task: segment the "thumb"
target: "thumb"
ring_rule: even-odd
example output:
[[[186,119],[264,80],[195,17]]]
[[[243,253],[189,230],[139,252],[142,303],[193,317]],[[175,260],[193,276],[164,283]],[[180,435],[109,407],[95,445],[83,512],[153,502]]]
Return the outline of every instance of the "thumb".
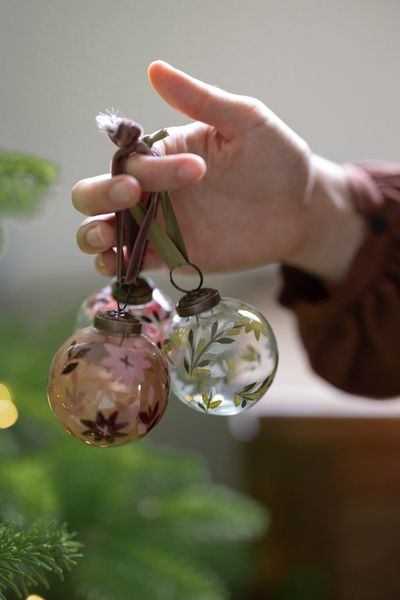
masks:
[[[215,127],[227,138],[232,137],[249,129],[261,122],[265,122],[267,109],[261,102],[253,98],[236,95],[196,79],[173,67],[164,61],[158,60],[150,64],[148,71],[149,80],[156,91],[170,106],[189,117]]]

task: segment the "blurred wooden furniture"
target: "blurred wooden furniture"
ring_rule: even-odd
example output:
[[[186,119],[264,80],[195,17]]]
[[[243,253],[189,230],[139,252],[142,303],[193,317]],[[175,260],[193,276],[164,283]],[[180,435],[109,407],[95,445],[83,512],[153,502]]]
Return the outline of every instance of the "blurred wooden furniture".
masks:
[[[400,419],[376,418],[270,417],[260,417],[260,427],[255,439],[247,444],[247,468],[251,493],[269,509],[271,520],[268,534],[261,544],[261,557],[253,599],[327,600],[396,600],[400,598]]]

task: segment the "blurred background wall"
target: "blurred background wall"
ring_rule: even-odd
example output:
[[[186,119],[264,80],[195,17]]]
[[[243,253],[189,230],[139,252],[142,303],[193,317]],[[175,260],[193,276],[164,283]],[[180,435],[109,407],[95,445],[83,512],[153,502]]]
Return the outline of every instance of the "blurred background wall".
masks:
[[[308,141],[313,151],[338,162],[367,159],[400,160],[399,96],[400,4],[397,0],[353,0],[330,2],[321,0],[99,0],[0,0],[0,146],[37,154],[54,160],[61,168],[60,180],[41,214],[28,222],[6,222],[6,250],[0,259],[0,309],[5,315],[17,312],[39,325],[67,311],[74,311],[87,294],[104,283],[94,270],[91,258],[80,253],[73,239],[81,218],[70,206],[70,189],[78,179],[107,171],[113,148],[97,131],[94,118],[97,113],[113,106],[140,122],[147,131],[188,122],[159,99],[147,81],[146,68],[153,59],[161,58],[199,78],[234,92],[257,96]],[[274,327],[280,347],[280,369],[272,389],[254,410],[230,421],[202,416],[174,402],[151,439],[200,452],[208,460],[216,480],[249,490],[272,510],[272,526],[260,567],[260,598],[265,598],[263,590],[283,581],[281,593],[270,598],[326,598],[310,590],[319,577],[328,572],[336,599],[390,600],[399,597],[400,583],[395,563],[400,547],[400,436],[400,399],[378,403],[340,393],[311,373],[298,339],[293,316],[278,306],[279,268],[271,266],[244,273],[208,277],[207,283],[218,286],[223,294],[237,296],[261,309]],[[175,297],[165,274],[153,274],[156,281]],[[290,593],[293,572],[297,592]]]
[[[73,239],[81,218],[70,206],[70,189],[77,179],[107,171],[113,150],[106,138],[97,133],[94,119],[97,112],[113,106],[140,122],[148,133],[161,127],[188,122],[162,102],[147,82],[146,69],[150,61],[160,57],[198,77],[228,90],[258,97],[307,140],[314,151],[339,162],[371,158],[396,160],[400,158],[400,127],[398,117],[400,82],[398,77],[400,4],[396,0],[331,2],[316,0],[116,0],[112,3],[104,0],[0,0],[0,146],[35,153],[54,160],[62,168],[60,181],[42,213],[32,222],[6,222],[6,251],[0,260],[0,306],[3,311],[23,310],[29,297],[30,319],[39,322],[78,304],[88,293],[104,282],[94,271],[91,258],[80,253]],[[260,308],[272,323],[280,342],[281,360],[277,381],[258,409],[265,415],[321,414],[394,415],[400,410],[398,400],[379,405],[340,394],[311,374],[296,335],[293,318],[274,301],[279,285],[278,269],[273,266],[240,274],[209,277],[209,283],[218,285],[225,295],[236,295]],[[234,442],[225,420],[208,419],[174,404],[153,438],[197,449],[209,456],[217,479],[241,485],[245,477],[239,445]],[[257,422],[243,418],[231,425],[240,438],[252,437]],[[156,280],[172,292],[165,275],[155,274]]]

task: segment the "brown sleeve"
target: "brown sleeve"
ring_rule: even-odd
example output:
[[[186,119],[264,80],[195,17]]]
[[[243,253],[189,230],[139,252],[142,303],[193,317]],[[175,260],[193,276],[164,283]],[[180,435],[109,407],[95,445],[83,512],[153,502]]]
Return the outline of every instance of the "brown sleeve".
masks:
[[[370,164],[362,167],[346,166],[355,206],[364,215],[369,225],[367,238],[354,260],[343,281],[331,290],[318,279],[291,267],[282,267],[284,284],[280,296],[280,303],[294,311],[298,319],[299,330],[312,367],[319,375],[335,386],[350,393],[379,398],[392,397],[400,394],[400,165],[380,164],[374,165]]]

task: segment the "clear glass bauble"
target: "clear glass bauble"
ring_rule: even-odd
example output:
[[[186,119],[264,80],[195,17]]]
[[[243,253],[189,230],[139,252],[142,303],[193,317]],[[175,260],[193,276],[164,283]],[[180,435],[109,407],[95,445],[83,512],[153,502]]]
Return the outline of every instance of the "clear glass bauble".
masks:
[[[151,279],[147,277],[143,279],[152,290],[150,299],[143,302],[128,304],[124,310],[134,316],[141,321],[143,328],[143,334],[160,347],[166,338],[166,331],[170,326],[174,313],[173,302],[160,288],[156,287]],[[117,309],[117,301],[114,296],[115,282],[111,282],[110,284],[88,296],[79,308],[76,321],[76,331],[92,325],[94,319],[97,314],[107,311],[113,311]]]
[[[263,315],[253,307],[231,298],[222,298],[218,304],[209,310],[194,316],[182,317],[175,315],[168,339],[163,348],[168,361],[171,380],[171,391],[186,405],[199,412],[216,415],[234,415],[249,409],[264,396],[273,381],[278,363],[278,352],[275,337],[271,327]]]
[[[77,332],[67,340],[54,356],[49,373],[48,388],[49,403],[54,414],[72,436],[89,445],[106,447],[122,445],[142,438],[155,426],[164,413],[168,402],[169,380],[168,368],[163,354],[158,347],[141,334],[122,335],[102,331],[92,326]]]

